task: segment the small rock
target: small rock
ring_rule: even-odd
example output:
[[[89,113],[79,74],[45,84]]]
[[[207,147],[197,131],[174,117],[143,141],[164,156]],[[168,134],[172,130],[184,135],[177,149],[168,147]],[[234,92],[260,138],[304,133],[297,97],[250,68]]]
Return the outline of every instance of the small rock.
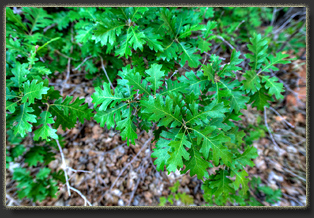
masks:
[[[91,162],[89,164],[88,162],[87,168],[89,171],[93,171],[95,167]]]
[[[112,141],[112,139],[113,138],[109,137],[104,139],[103,140],[104,143],[108,143]]]
[[[118,200],[118,205],[120,206],[124,206],[124,201],[121,199]]]
[[[114,189],[113,191],[112,189],[112,194],[116,196],[120,197],[122,193],[120,190],[116,189]]]
[[[52,161],[51,161],[48,166],[49,166],[49,168],[53,169],[57,169],[59,164],[58,160],[56,159]]]
[[[290,153],[297,153],[298,152],[296,148],[290,145],[290,146],[287,147],[287,151]]]
[[[57,201],[54,206],[65,206],[63,199],[61,199]]]
[[[110,130],[108,134],[110,136],[108,137],[113,137],[116,133],[111,130]]]
[[[139,196],[135,196],[133,202],[134,207],[135,206],[139,205]]]
[[[147,191],[143,193],[144,196],[147,201],[151,204],[152,202],[152,198],[153,196],[151,192],[149,191]]]

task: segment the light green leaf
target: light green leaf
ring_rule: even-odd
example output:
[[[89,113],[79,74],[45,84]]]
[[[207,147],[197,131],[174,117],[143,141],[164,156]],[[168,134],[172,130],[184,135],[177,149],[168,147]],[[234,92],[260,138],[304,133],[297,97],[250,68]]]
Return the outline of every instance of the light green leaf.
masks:
[[[241,192],[242,196],[243,194],[244,196],[249,189],[248,183],[249,181],[249,179],[245,177],[249,175],[248,174],[245,170],[239,171],[235,170],[231,170],[231,177],[236,176],[236,180],[233,183],[235,190],[238,190],[241,184],[242,187]]]
[[[251,104],[253,102],[252,106],[255,107],[257,107],[257,109],[262,111],[264,110],[264,106],[268,107],[269,106],[269,102],[267,102],[271,100],[271,98],[267,93],[267,91],[263,88],[260,89],[260,90],[255,93],[255,94],[251,96],[250,101]]]
[[[164,102],[162,95],[157,94],[155,99],[153,96],[149,96],[149,99],[140,101],[141,106],[146,108],[143,111],[143,113],[149,113],[150,115],[148,119],[149,120],[151,120],[155,122],[159,121],[159,119],[161,119],[158,125],[163,126],[161,125],[173,127],[179,126],[182,122],[182,117],[180,114],[180,109],[178,105],[175,105],[173,100],[168,96],[166,98]]]
[[[133,89],[138,90],[139,90],[139,94],[145,94],[150,95],[150,90],[147,89],[147,80],[145,79],[142,80],[142,77],[137,71],[136,74],[130,73],[126,75],[125,74],[125,79],[129,81],[128,84],[129,86],[133,86]]]
[[[161,81],[161,77],[162,79],[164,75],[164,71],[161,71],[162,65],[154,64],[152,64],[150,68],[151,69],[149,69],[145,71],[149,76],[148,78],[147,76],[147,81],[151,83],[152,84],[148,86],[154,91],[155,95],[156,94],[156,90],[160,88],[160,87],[163,83],[163,81]]]
[[[249,65],[253,68],[251,69],[255,71],[259,69],[260,69],[261,65],[266,62],[266,57],[269,55],[266,53],[267,49],[267,40],[262,38],[261,34],[254,34],[254,35],[251,39],[250,37],[251,44],[247,44],[248,48],[253,54],[246,54],[246,58],[248,58],[250,59],[250,63]]]
[[[74,102],[70,103],[73,99],[73,96],[67,96],[62,103],[63,98],[60,98],[53,103],[55,104],[50,105],[49,109],[52,113],[53,117],[56,116],[56,121],[53,127],[57,129],[61,124],[64,130],[67,128],[73,128],[77,121],[77,119],[82,123],[84,123],[84,119],[89,120],[93,116],[92,109],[89,109],[87,103],[85,103],[85,99],[83,97],[82,99],[76,98]]]
[[[198,104],[194,102],[192,105],[190,103],[191,112],[189,109],[187,112],[187,122],[185,123],[191,123],[192,125],[196,124],[198,125],[202,125],[202,122],[207,123],[209,122],[209,118],[215,118],[222,117],[226,116],[223,114],[226,113],[228,111],[221,102],[217,104],[214,102],[206,106],[200,111],[199,112],[198,105]]]
[[[170,156],[168,152],[170,152],[171,148],[169,145],[170,141],[162,138],[160,138],[156,144],[156,148],[152,150],[154,151],[153,152],[151,156],[153,158],[157,158],[154,162],[154,163],[156,166],[157,171],[163,171],[168,159],[170,158]],[[163,134],[162,132],[161,137]]]
[[[130,108],[128,108],[128,109],[124,111],[123,117],[127,117],[125,119],[117,122],[117,126],[116,128],[121,131],[121,136],[122,140],[127,140],[127,144],[129,147],[130,141],[135,145],[135,139],[139,138],[138,137],[136,133],[136,127],[132,121],[132,116]]]
[[[246,79],[244,80],[242,80],[243,86],[242,85],[241,89],[246,91],[246,93],[250,93],[251,92],[253,94],[261,88],[260,79],[256,72],[252,70],[250,71],[246,71],[244,75],[242,76]]]
[[[34,131],[34,140],[38,142],[39,138],[45,139],[45,140],[49,141],[51,140],[47,137],[50,137],[54,139],[58,139],[58,135],[56,134],[57,130],[56,129],[52,129],[48,124],[53,124],[54,122],[53,118],[51,117],[52,115],[47,111],[43,111],[40,115],[41,118],[38,120],[37,125],[38,126],[42,124],[42,126],[38,129]]]
[[[93,39],[97,42],[96,43],[100,41],[102,46],[107,45],[107,43],[109,43],[113,46],[116,41],[116,36],[118,36],[121,34],[122,30],[125,25],[126,24],[121,21],[113,19],[106,18],[103,20],[95,26],[95,30],[93,32],[94,34],[92,38]]]
[[[32,125],[29,123],[27,122],[35,123],[37,122],[36,117],[35,115],[29,113],[35,111],[30,107],[28,102],[25,103],[19,106],[19,110],[14,118],[14,120],[18,123],[13,127],[14,131],[14,134],[20,133],[21,137],[23,137],[25,136],[27,132],[31,132],[32,130]]]
[[[185,77],[183,76],[179,77],[178,79],[181,83],[186,84],[187,84],[189,89],[190,93],[194,93],[197,96],[201,94],[201,90],[203,92],[205,89],[207,83],[208,85],[208,79],[204,76],[202,72],[198,72],[196,77],[193,71],[191,71],[185,73]]]
[[[115,122],[117,122],[121,120],[121,111],[129,104],[123,103],[122,103],[118,105],[105,111],[97,111],[97,112],[94,118],[100,125],[101,127],[105,127],[103,126],[106,125],[108,129],[112,128],[115,126]]]
[[[168,86],[164,86],[164,87],[160,92],[159,94],[164,95],[169,94],[171,92],[176,92],[187,93],[188,91],[188,89],[186,89],[190,86],[189,85],[183,82],[180,82],[180,84],[177,80],[173,81],[170,79],[169,79],[166,81],[167,85]]]
[[[106,111],[107,107],[112,103],[112,105],[116,105],[115,104],[120,102],[123,100],[125,100],[121,94],[122,93],[115,93],[115,95],[114,95],[111,93],[110,84],[105,82],[103,84],[103,91],[100,87],[96,87],[95,89],[95,93],[91,96],[92,100],[92,104],[93,103],[96,105],[94,106],[100,105],[100,106],[99,110]]]
[[[275,77],[263,76],[262,79],[263,82],[266,82],[265,86],[268,90],[268,94],[271,95],[275,95],[277,99],[283,99],[284,97],[281,93],[285,91],[283,87],[283,84],[278,82],[277,83],[278,79],[279,78]]]
[[[207,170],[209,167],[213,167],[213,165],[209,162],[205,160],[201,157],[201,155],[193,145],[190,150],[189,148],[190,159],[188,161],[184,161],[186,168],[182,173],[186,173],[189,169],[190,171],[190,175],[191,177],[195,175],[197,175],[197,178],[201,180],[203,180],[203,177],[208,178],[209,178],[209,176]]]
[[[196,52],[196,48],[191,47],[186,44],[185,42],[182,42],[178,44],[181,46],[182,50],[181,60],[180,62],[181,66],[184,66],[186,61],[188,62],[188,66],[191,67],[195,68],[199,66],[200,65],[200,61],[201,57],[199,54],[193,54]]]
[[[162,53],[163,49],[162,42],[157,40],[161,40],[162,39],[161,36],[155,33],[154,32],[153,28],[152,28],[149,27],[144,30],[145,38],[150,49],[155,51],[157,52],[161,51]]]
[[[43,146],[33,146],[35,147],[31,147],[29,151],[25,154],[25,161],[30,167],[32,166],[36,166],[38,162],[43,163],[44,161],[45,156],[46,152]]]
[[[14,83],[16,87],[21,87],[23,82],[27,80],[26,75],[30,73],[29,70],[25,69],[29,66],[26,63],[22,64],[20,62],[16,62],[16,64],[14,68],[11,71],[15,77],[12,77],[11,79]]]
[[[278,52],[275,58],[273,55],[269,55],[268,60],[269,61],[265,61],[265,65],[262,69],[261,72],[270,72],[270,69],[276,71],[280,70],[279,69],[273,65],[278,64],[286,64],[291,62],[289,60],[285,60],[283,59],[289,57],[289,54],[279,53]]]
[[[198,36],[198,40],[197,43],[198,47],[202,53],[207,52],[208,52],[212,49],[210,47],[212,44],[205,40],[199,37]]]
[[[231,185],[232,183],[232,181],[228,178],[226,177],[230,175],[227,170],[221,169],[218,171],[216,171],[216,174],[213,181],[209,181],[211,187],[215,188],[215,191],[212,193],[216,196],[214,197],[218,197],[222,195],[229,195],[230,193],[234,193],[234,190]]]
[[[47,94],[47,92],[49,89],[48,87],[44,87],[44,83],[43,82],[37,83],[39,81],[35,80],[31,81],[33,82],[28,81],[23,84],[24,91],[24,95],[22,98],[22,103],[24,103],[28,101],[30,104],[34,103],[34,99],[42,99],[42,95],[45,94]]]
[[[171,151],[169,153],[170,157],[167,162],[167,167],[168,173],[176,171],[178,167],[181,168],[183,167],[183,157],[185,160],[189,160],[189,154],[186,150],[185,148],[191,148],[191,144],[187,139],[185,134],[181,133],[179,133],[176,137],[176,139],[170,142],[169,145],[171,147]]]
[[[234,158],[234,162],[233,162],[232,166],[237,169],[242,169],[247,166],[253,167],[255,165],[253,161],[251,161],[251,159],[255,159],[258,155],[257,150],[254,146],[248,146],[242,154],[238,154],[236,158]]]
[[[37,174],[36,175],[36,179],[42,180],[47,179],[51,171],[50,169],[45,167],[46,168],[41,168]]]
[[[130,34],[130,38],[129,42],[131,47],[135,50],[137,50],[138,47],[142,52],[143,50],[143,45],[146,44],[146,38],[144,33],[142,32],[136,32],[140,30],[138,30],[138,26],[134,27],[131,26],[130,29],[131,29]]]
[[[217,167],[219,163],[219,158],[221,158],[224,164],[228,166],[230,166],[232,162],[232,154],[228,149],[227,147],[222,144],[222,143],[230,141],[230,138],[221,133],[219,135],[215,135],[211,134],[215,128],[216,127],[208,126],[203,130],[199,129],[201,128],[196,128],[192,129],[198,137],[198,144],[201,144],[201,141],[203,141],[201,147],[200,151],[204,156],[206,160],[208,158],[210,149],[212,149],[213,153],[213,162]]]

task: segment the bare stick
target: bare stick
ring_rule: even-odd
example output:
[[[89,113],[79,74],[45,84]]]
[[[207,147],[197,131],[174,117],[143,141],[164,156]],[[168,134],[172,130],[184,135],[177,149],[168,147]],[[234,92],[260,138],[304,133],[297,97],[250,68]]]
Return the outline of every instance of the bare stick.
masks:
[[[235,48],[227,41],[222,37],[220,36],[215,36],[220,39],[226,44],[233,50],[235,50]]]
[[[55,50],[54,51],[65,58],[73,60],[76,60],[62,53],[58,50],[57,49]]]
[[[62,86],[63,85],[63,81],[62,83],[49,83],[50,86]],[[73,84],[66,84],[71,87],[75,87],[79,85]]]
[[[70,167],[67,167],[67,170],[68,168],[71,172],[72,171],[76,173],[79,172],[92,173],[91,171],[81,170],[76,170]]]
[[[178,70],[175,70],[174,72],[169,79],[171,79],[176,73],[177,75]]]
[[[237,31],[238,29],[242,24],[243,22],[244,24],[245,20],[242,20],[238,25],[234,31]]]
[[[100,56],[99,56],[101,60],[101,62],[102,68],[109,82],[112,89],[114,90],[114,88],[112,84],[106,71],[105,67],[103,63],[103,58]]]
[[[307,180],[302,177],[294,173],[288,169],[282,166],[282,169],[286,170],[287,172],[296,177],[297,177],[303,181],[306,182],[306,181]],[[268,157],[266,157],[267,160],[275,164],[276,164],[276,162],[272,160]]]
[[[70,186],[70,189],[76,192],[83,198],[85,202],[84,206],[86,206],[86,204],[87,202],[89,206],[93,206],[91,204],[83,194],[78,190]]]
[[[67,173],[66,171],[67,167],[64,156],[62,149],[62,147],[61,147],[58,139],[56,139],[57,144],[61,155],[62,163],[61,167],[64,172],[65,176],[67,189],[69,196],[71,196],[70,187]]]
[[[75,68],[71,70],[75,71],[78,70],[81,66],[82,65],[89,59],[93,57],[91,56],[87,57],[86,57],[81,64],[80,64]]]
[[[84,199],[85,203],[85,205],[84,205],[85,207],[87,202],[90,205],[88,206],[92,206],[91,204],[81,192],[75,188],[71,186],[70,186],[68,177],[67,170],[68,169],[75,172],[86,172],[91,173],[88,171],[80,170],[76,170],[72,168],[67,166],[65,160],[63,152],[59,142],[60,141],[56,139],[57,144],[60,151],[62,162],[61,168],[63,169],[65,175],[67,188],[69,196],[71,196],[71,194],[70,190],[72,190],[76,192]]]
[[[141,180],[142,178],[143,180],[146,174],[145,173],[145,172],[149,165],[148,163],[145,167],[144,169],[143,164],[147,159],[150,159],[151,161],[150,155],[147,155],[145,159],[142,162],[141,171],[142,171],[140,175],[140,178],[138,178],[136,185],[132,192],[127,206],[131,206],[129,205],[131,204],[135,193]],[[139,169],[138,167],[137,169]]]
[[[128,203],[127,206],[131,206],[130,205],[133,199],[135,193],[141,180],[141,178],[138,178],[137,182],[135,186],[135,187],[132,192]]]
[[[8,206],[11,206],[12,203],[14,203],[18,206],[20,206],[20,203],[14,199],[8,194],[6,192],[6,198],[10,199],[8,200],[10,201]]]
[[[273,30],[273,34],[276,34],[280,32],[286,25],[290,23],[290,22],[295,16],[303,14],[306,15],[302,12],[298,12],[292,15],[291,16],[287,21],[274,31]]]
[[[305,24],[305,21],[303,24],[299,29],[300,30],[295,31],[294,33],[290,35],[288,39],[286,40],[285,41],[277,52],[278,52],[282,51],[285,47],[290,41],[293,37],[301,31]]]
[[[277,11],[277,10],[276,6],[273,11],[273,13],[272,18],[270,26],[274,26],[273,25]]]
[[[57,25],[57,23],[55,23],[51,24],[50,26],[48,26],[45,28],[43,30],[44,33],[48,30]]]
[[[292,128],[296,128],[284,118],[278,113],[280,112],[278,112],[272,107],[269,108],[276,113],[286,124]]]
[[[265,105],[264,108],[264,113],[265,125],[268,131],[272,141],[274,144],[276,148],[276,150],[280,150],[280,148],[273,137],[273,136],[267,122],[266,107]]]
[[[66,77],[63,83],[62,87],[60,91],[60,94],[63,95],[63,90],[65,86],[65,85],[67,82],[69,78],[70,74],[70,65],[71,59],[68,59],[67,72]]]

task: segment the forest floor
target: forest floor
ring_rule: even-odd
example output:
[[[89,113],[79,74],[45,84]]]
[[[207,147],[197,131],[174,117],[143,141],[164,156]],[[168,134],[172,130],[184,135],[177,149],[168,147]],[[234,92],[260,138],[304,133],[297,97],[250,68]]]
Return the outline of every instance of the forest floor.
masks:
[[[173,186],[176,181],[180,182],[179,192],[184,192],[193,197],[195,206],[205,206],[201,188],[202,182],[195,177],[190,177],[188,173],[183,175],[177,173],[157,172],[150,156],[155,143],[151,139],[148,133],[138,131],[139,138],[134,145],[127,146],[116,131],[102,128],[95,121],[87,121],[84,125],[78,124],[72,129],[64,132],[60,127],[57,133],[64,136],[65,147],[63,151],[68,166],[76,170],[82,170],[90,172],[70,172],[70,185],[77,189],[90,201],[93,206],[158,206],[160,197],[170,195],[169,187]],[[285,99],[280,102],[271,105],[273,109],[267,109],[266,114],[268,128],[272,133],[272,137],[267,130],[266,135],[252,144],[258,149],[259,157],[254,161],[256,166],[247,170],[250,176],[260,176],[263,183],[275,189],[280,188],[283,194],[279,203],[272,206],[306,206],[306,200],[306,68],[305,60],[294,60],[285,73],[276,74],[285,84]],[[48,198],[42,202],[33,203],[25,199],[19,200],[16,193],[16,185],[12,179],[12,172],[7,168],[6,177],[7,205],[22,206],[84,206],[84,200],[80,195],[74,192],[69,196],[64,185],[59,185],[60,189],[55,199]],[[68,81],[68,86],[64,90],[63,97],[73,94],[75,98],[84,96],[92,109],[91,96],[94,90],[91,80],[86,80],[83,74],[73,73]],[[258,116],[262,117],[262,123],[264,123],[265,114],[249,107],[242,117],[242,124],[255,123]],[[56,159],[49,164],[49,168],[53,171],[61,170],[61,159],[59,151],[55,149]],[[60,83],[64,78],[64,74],[59,74],[59,78],[52,82]],[[257,196],[264,205],[269,205],[262,196]],[[28,144],[33,143],[28,136],[23,143]],[[181,201],[176,201],[174,205],[182,205]]]

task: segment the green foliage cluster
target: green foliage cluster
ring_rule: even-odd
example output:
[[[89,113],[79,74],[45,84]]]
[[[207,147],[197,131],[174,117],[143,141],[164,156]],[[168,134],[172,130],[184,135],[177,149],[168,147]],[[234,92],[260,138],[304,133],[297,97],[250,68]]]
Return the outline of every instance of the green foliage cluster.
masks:
[[[139,7],[113,8],[109,7],[67,8],[47,8],[23,7],[20,14],[14,13],[11,8],[6,8],[6,123],[8,131],[8,142],[13,146],[7,147],[7,165],[25,151],[19,142],[16,146],[13,140],[30,135],[35,143],[25,155],[25,162],[31,167],[39,163],[46,166],[53,156],[47,146],[58,148],[54,142],[61,137],[56,132],[60,126],[63,130],[73,128],[78,121],[83,124],[85,120],[94,119],[103,127],[120,129],[122,139],[127,140],[127,144],[134,143],[137,138],[137,129],[150,130],[157,126],[154,131],[156,146],[152,155],[158,170],[187,172],[203,181],[204,196],[225,204],[249,193],[249,180],[245,167],[254,165],[252,159],[257,158],[257,149],[244,141],[247,132],[237,126],[235,122],[240,121],[242,113],[249,104],[261,111],[273,101],[283,98],[283,86],[276,77],[269,76],[269,72],[278,70],[276,65],[289,63],[288,55],[282,53],[270,54],[267,40],[260,34],[249,34],[250,38],[245,40],[245,34],[240,35],[247,44],[248,53],[244,54],[233,49],[229,60],[225,62],[218,55],[210,53],[212,44],[220,35],[225,34],[235,37],[232,32],[223,32],[232,21],[219,21],[225,16],[219,15],[220,10],[208,7],[198,8],[171,8]],[[85,80],[93,79],[95,91],[91,98],[95,109],[90,109],[84,99],[75,99],[71,96],[62,97],[59,91],[49,84],[49,79],[66,70],[75,72],[82,69],[86,72]],[[23,168],[14,169],[14,179],[19,183],[20,197],[27,197],[36,201],[55,194],[53,177],[60,180],[61,174],[52,174],[48,168],[42,168],[34,178]],[[212,167],[220,167],[214,175],[209,175],[207,170]],[[246,25],[258,26],[254,16],[250,16],[250,21]],[[201,63],[204,54],[209,64]],[[237,13],[230,19],[242,19],[236,17],[242,13]],[[183,73],[176,70],[180,67],[187,70]],[[243,69],[247,59],[249,70]],[[230,13],[238,9],[225,9]],[[268,16],[271,9],[265,9]],[[238,74],[245,78],[240,81]]]
[[[209,34],[215,26],[210,20],[206,24],[202,24],[202,13],[194,14],[187,18],[183,13],[177,14],[175,10],[162,9],[158,11],[147,9],[136,11],[147,19],[152,16],[149,29],[156,35],[162,34],[161,39],[154,42],[154,46],[150,47],[144,29],[138,32],[133,31],[133,26],[125,26],[126,31],[120,40],[116,38],[119,33],[103,30],[107,37],[103,38],[107,42],[107,47],[118,46],[116,55],[128,57],[137,55],[138,50],[142,53],[147,52],[146,58],[154,49],[156,58],[147,64],[147,68],[142,70],[128,64],[117,74],[122,78],[117,80],[117,85],[113,91],[108,83],[104,83],[102,88],[96,88],[92,98],[96,108],[95,120],[102,126],[106,125],[108,129],[114,127],[121,131],[121,137],[129,143],[135,143],[137,126],[147,131],[153,128],[155,122],[158,128],[153,132],[157,142],[152,157],[156,159],[157,170],[166,170],[170,173],[178,170],[182,173],[190,172],[191,177],[196,175],[198,179],[204,180],[203,188],[205,195],[214,196],[224,204],[228,201],[232,201],[235,193],[244,196],[249,190],[246,166],[254,166],[252,159],[257,158],[257,150],[254,146],[243,145],[243,137],[246,133],[233,123],[241,119],[241,110],[246,109],[246,105],[250,103],[259,110],[264,110],[274,98],[282,99],[283,85],[274,78],[263,74],[272,70],[279,70],[274,65],[290,63],[287,59],[288,55],[279,53],[274,56],[267,53],[267,41],[259,34],[252,37],[248,46],[249,53],[243,56],[250,60],[249,65],[250,69],[243,73],[244,80],[238,80],[235,73],[244,70],[240,66],[242,61],[240,52],[232,51],[229,64],[221,65],[222,60],[215,54],[209,56],[210,64],[202,65],[200,70],[188,71],[183,75],[176,75],[175,79],[170,78],[169,71],[160,64],[154,63],[164,53],[166,61],[172,63],[181,57],[180,66],[187,65],[192,68],[196,68],[201,65],[200,56],[197,52],[198,45],[200,40],[208,40]],[[146,23],[136,17],[134,13],[121,9],[114,14],[118,16],[120,12],[122,20],[125,13],[130,15],[123,18],[128,25],[133,22],[137,29],[144,28]],[[207,170],[214,166],[219,168],[214,175],[209,175]],[[193,31],[197,38],[187,37],[187,31]],[[163,53],[156,49],[158,45],[164,45]],[[133,37],[138,37],[137,44],[133,43]],[[126,43],[128,49],[121,50]],[[121,23],[115,26],[120,29]],[[130,53],[132,47],[134,52]]]
[[[57,146],[50,142],[46,143],[46,146],[40,145],[36,145],[28,149],[22,143],[21,145],[22,139],[21,137],[16,137],[11,129],[8,132],[10,144],[10,148],[7,147],[6,154],[6,168],[13,170],[13,180],[16,180],[17,184],[18,193],[18,197],[22,198],[26,197],[34,202],[38,201],[42,201],[48,197],[55,197],[58,190],[58,182],[65,183],[64,171],[60,170],[56,172],[52,172],[47,166],[51,161],[55,159],[55,153],[52,152],[51,148]],[[35,175],[30,173],[32,172],[21,166],[17,163],[19,159],[24,160],[28,167],[38,167],[39,171]],[[18,165],[19,166],[14,166],[14,163]],[[11,137],[15,137],[12,140]]]
[[[8,137],[8,141],[11,146],[11,150],[7,145],[7,167],[9,167],[9,162],[14,160],[24,152],[25,148],[21,142],[26,135],[30,135],[34,141],[34,145],[26,153],[23,158],[25,163],[30,167],[36,166],[40,162],[43,166],[47,166],[54,158],[55,154],[50,151],[51,147],[55,146],[51,140],[54,139],[62,139],[56,133],[59,126],[63,129],[74,127],[78,119],[82,124],[86,118],[88,121],[93,116],[92,109],[88,109],[84,99],[76,99],[71,103],[73,96],[67,96],[64,100],[59,91],[54,89],[54,87],[49,85],[48,77],[52,75],[52,67],[47,63],[41,62],[39,58],[48,52],[46,49],[49,44],[61,38],[57,37],[51,39],[43,35],[42,32],[45,27],[53,22],[52,18],[43,8],[22,8],[23,14],[28,21],[27,23],[23,22],[21,16],[12,12],[11,8],[6,8],[7,19],[6,28],[6,44],[7,48],[6,55],[6,125]],[[13,179],[18,182],[19,198],[27,197],[33,201],[42,200],[48,196],[53,197],[57,191],[56,182],[53,177],[57,173],[51,173],[48,168],[42,168],[34,178],[25,168],[15,168]]]

